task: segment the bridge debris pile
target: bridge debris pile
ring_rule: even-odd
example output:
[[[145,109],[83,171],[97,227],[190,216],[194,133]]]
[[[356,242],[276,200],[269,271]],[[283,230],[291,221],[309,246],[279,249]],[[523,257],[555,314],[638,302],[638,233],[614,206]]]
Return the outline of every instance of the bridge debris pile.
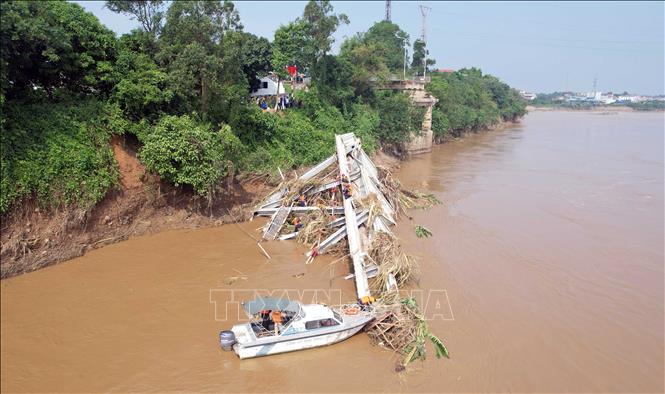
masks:
[[[264,228],[263,238],[267,240],[278,239],[294,239],[309,246],[308,263],[318,255],[347,249],[342,242],[346,241],[349,253],[354,263],[353,276],[356,280],[358,300],[372,296],[366,279],[382,272],[380,282],[386,286],[397,286],[399,282],[395,276],[406,279],[404,265],[414,261],[405,257],[399,261],[399,257],[388,244],[397,242],[389,227],[395,224],[396,211],[390,201],[401,198],[402,192],[398,183],[393,181],[390,187],[385,187],[379,179],[380,173],[385,179],[388,172],[377,168],[362,148],[360,140],[352,133],[336,136],[336,154],[323,161],[295,179],[285,179],[255,211],[255,215],[270,216],[271,220]],[[377,262],[385,266],[382,270]]]
[[[263,239],[268,240],[281,240],[294,239],[309,246],[306,263],[311,263],[318,255],[328,253],[348,254],[353,264],[353,272],[345,278],[355,279],[357,298],[361,304],[370,304],[377,317],[368,332],[374,342],[406,356],[407,363],[416,358],[424,358],[424,338],[430,334],[413,300],[399,301],[399,287],[414,279],[417,273],[417,261],[402,250],[390,228],[395,223],[396,217],[411,208],[426,208],[440,202],[434,196],[405,190],[388,170],[376,167],[362,148],[360,140],[352,133],[336,135],[336,153],[294,179],[285,179],[257,208],[253,214],[272,218],[263,229]],[[437,346],[437,356],[442,350]],[[371,287],[368,280],[374,278]],[[372,298],[372,291],[378,299]]]

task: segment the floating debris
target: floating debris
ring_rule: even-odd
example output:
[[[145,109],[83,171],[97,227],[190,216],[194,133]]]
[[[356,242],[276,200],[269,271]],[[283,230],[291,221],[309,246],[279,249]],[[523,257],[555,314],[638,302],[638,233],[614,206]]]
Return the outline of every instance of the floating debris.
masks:
[[[417,225],[414,228],[416,236],[420,238],[426,238],[432,235],[432,232],[427,228],[423,226]]]
[[[227,285],[229,285],[233,284],[239,280],[247,280],[247,277],[245,276],[233,276],[225,279],[224,283]]]
[[[416,359],[425,359],[426,355],[425,345],[428,339],[435,346],[437,358],[445,357],[449,359],[449,353],[446,347],[440,339],[429,331],[426,323],[413,297],[400,300],[398,297],[386,297],[376,306],[377,316],[366,328],[369,337],[374,344],[390,349],[405,356],[400,367],[404,367]],[[397,368],[398,372],[404,368]]]

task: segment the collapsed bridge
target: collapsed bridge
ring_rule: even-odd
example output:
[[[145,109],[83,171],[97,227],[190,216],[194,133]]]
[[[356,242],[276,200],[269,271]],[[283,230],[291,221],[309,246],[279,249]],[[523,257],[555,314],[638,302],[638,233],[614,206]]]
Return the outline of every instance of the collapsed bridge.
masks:
[[[362,148],[360,139],[351,133],[336,136],[336,153],[293,180],[284,182],[254,211],[255,215],[272,217],[263,230],[263,239],[267,240],[296,238],[302,229],[307,229],[300,218],[313,212],[325,215],[326,219],[324,223],[319,223],[316,239],[308,253],[308,263],[318,255],[329,252],[341,241],[346,239],[348,243],[348,253],[353,263],[353,271],[358,299],[366,303],[372,298],[368,279],[377,275],[380,267],[372,258],[369,252],[373,241],[385,234],[392,238],[392,233],[389,227],[395,224],[396,209],[384,194],[385,186],[380,182],[377,168]],[[392,273],[388,273],[384,281],[387,292],[397,288],[397,282]]]

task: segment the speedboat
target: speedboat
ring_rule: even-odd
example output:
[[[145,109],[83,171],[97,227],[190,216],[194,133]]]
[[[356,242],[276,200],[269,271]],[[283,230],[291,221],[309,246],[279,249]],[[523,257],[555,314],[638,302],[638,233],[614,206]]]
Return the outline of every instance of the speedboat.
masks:
[[[223,350],[228,351],[233,350],[242,359],[257,357],[329,345],[342,341],[354,335],[374,318],[372,311],[357,304],[350,304],[335,306],[329,306],[322,304],[302,304],[296,301],[280,298],[260,297],[242,304],[245,311],[250,318],[248,323],[234,325],[231,330],[220,331],[220,344]]]

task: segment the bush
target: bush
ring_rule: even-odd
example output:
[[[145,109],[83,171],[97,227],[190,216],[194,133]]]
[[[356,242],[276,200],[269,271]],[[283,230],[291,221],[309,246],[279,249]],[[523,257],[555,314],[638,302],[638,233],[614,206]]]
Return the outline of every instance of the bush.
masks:
[[[110,136],[117,124],[113,116],[117,113],[113,108],[93,100],[75,103],[5,105],[5,121],[0,139],[2,155],[2,176],[0,196],[0,212],[5,213],[14,203],[23,198],[34,196],[42,206],[53,208],[63,204],[77,204],[84,209],[88,209],[103,198],[107,191],[118,181],[118,171],[109,142]]]
[[[196,123],[189,116],[166,116],[161,119],[152,131],[143,136],[143,146],[139,154],[141,159],[148,169],[158,174],[164,179],[178,185],[191,185],[198,194],[210,197],[216,184],[228,174],[229,163],[237,160],[243,147],[238,137],[234,135],[228,125],[224,125],[217,131],[212,130],[211,124]]]
[[[376,133],[376,137],[381,143],[398,144],[409,141],[412,133],[419,134],[422,129],[422,125],[424,113],[424,108],[414,106],[411,102],[411,100],[405,93],[381,92],[377,97],[377,109],[380,115],[380,121]]]
[[[432,112],[432,130],[435,136],[436,137],[440,138],[450,133],[451,129],[449,120],[443,112],[439,108],[434,108]]]
[[[348,123],[342,114],[334,107],[318,102],[316,109],[291,109],[285,112],[280,116],[273,116],[276,120],[273,138],[257,144],[242,163],[242,167],[251,171],[275,171],[277,165],[283,169],[313,164],[323,160],[334,152],[334,135],[348,132]],[[312,118],[307,115],[311,110],[315,113]]]
[[[369,155],[378,148],[379,143],[377,138],[377,134],[380,122],[380,118],[379,113],[368,105],[362,104],[355,104],[352,108],[352,113],[348,123],[350,124],[349,131],[352,131],[361,139],[363,148]]]
[[[433,128],[435,132],[441,133],[445,129],[442,115],[448,120],[448,129],[455,134],[468,130],[474,130],[488,127],[502,120],[514,120],[526,113],[526,104],[515,90],[491,75],[483,75],[479,69],[471,68],[448,74],[433,73],[431,82],[427,86],[427,90],[439,99],[433,113]]]

